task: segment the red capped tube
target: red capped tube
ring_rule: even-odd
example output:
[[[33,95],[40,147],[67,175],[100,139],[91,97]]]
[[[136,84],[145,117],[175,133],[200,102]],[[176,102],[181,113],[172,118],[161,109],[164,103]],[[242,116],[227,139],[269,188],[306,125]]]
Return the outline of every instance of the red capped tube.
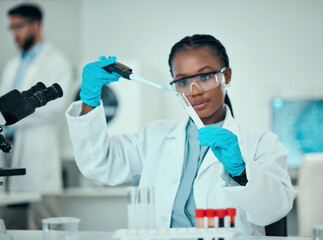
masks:
[[[228,208],[226,209],[227,213],[227,216],[230,216],[230,227],[234,227],[235,225],[235,224],[236,208]]]
[[[204,228],[204,218],[206,215],[206,211],[203,209],[195,209],[196,224],[197,228]]]
[[[216,210],[214,209],[207,209],[206,212],[206,216],[208,219],[208,228],[213,228],[215,227],[215,223],[214,219],[216,215]]]
[[[219,219],[218,226],[220,227],[224,227],[224,219],[226,216],[226,209],[217,209],[216,212],[216,214]],[[219,240],[224,240],[223,238],[219,238]]]

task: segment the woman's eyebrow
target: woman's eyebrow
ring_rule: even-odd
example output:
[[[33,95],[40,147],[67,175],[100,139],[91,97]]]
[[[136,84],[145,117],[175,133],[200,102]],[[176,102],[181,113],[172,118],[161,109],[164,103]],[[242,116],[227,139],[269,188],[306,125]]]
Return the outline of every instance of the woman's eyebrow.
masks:
[[[203,67],[196,72],[201,72],[206,69],[212,69],[212,70],[214,69],[210,66],[205,66]],[[176,78],[181,77],[185,77],[189,75],[186,74],[178,74],[177,73]]]
[[[206,69],[214,69],[210,66],[206,66],[198,70],[198,72],[201,72]]]

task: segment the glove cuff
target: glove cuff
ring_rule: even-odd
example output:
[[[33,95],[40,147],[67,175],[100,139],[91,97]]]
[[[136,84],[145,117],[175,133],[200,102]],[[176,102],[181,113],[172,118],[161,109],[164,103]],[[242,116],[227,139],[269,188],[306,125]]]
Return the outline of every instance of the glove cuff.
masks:
[[[243,162],[240,167],[236,168],[234,172],[235,173],[231,173],[229,174],[233,177],[236,177],[241,175],[245,169],[245,163]]]
[[[241,185],[246,185],[246,184],[248,181],[246,174],[246,172],[244,172],[238,176],[233,177],[232,175],[233,180],[234,180]]]
[[[79,95],[82,102],[92,107],[96,107],[100,105],[100,95],[97,97],[93,98],[89,98],[86,96],[87,95],[83,93],[82,88]]]

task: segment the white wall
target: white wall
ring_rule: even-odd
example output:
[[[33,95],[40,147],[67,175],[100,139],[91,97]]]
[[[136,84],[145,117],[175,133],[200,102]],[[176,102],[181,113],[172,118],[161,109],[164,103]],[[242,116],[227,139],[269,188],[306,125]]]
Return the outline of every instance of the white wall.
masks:
[[[323,97],[323,80],[321,75],[323,31],[321,25],[323,21],[323,2],[318,0],[305,1],[299,0],[275,1],[255,0],[237,1],[233,0],[223,1],[206,0],[200,1],[179,1],[167,0],[161,1],[141,0],[137,1],[125,0],[114,1],[98,0],[82,0],[82,59],[91,60],[103,54],[118,56],[120,61],[124,59],[136,59],[142,63],[141,73],[147,79],[160,83],[167,84],[170,79],[168,64],[168,55],[173,44],[185,36],[197,33],[209,33],[220,39],[227,49],[233,71],[233,78],[229,92],[236,117],[245,124],[260,128],[270,128],[270,121],[271,117],[270,104],[271,99],[276,96],[289,97]],[[169,94],[147,87],[144,98],[144,120],[149,120],[157,118],[178,118],[180,114],[184,114],[174,97]]]
[[[47,15],[45,23],[45,36],[66,52],[77,67],[102,55],[116,55],[120,62],[136,61],[140,63],[140,74],[151,81],[167,85],[170,80],[168,64],[168,55],[173,44],[185,36],[197,33],[209,33],[220,39],[227,49],[233,71],[233,77],[229,93],[237,119],[248,125],[259,128],[270,128],[270,102],[273,97],[308,97],[312,98],[323,97],[323,83],[321,75],[323,31],[323,2],[319,0],[289,0],[281,1],[249,0],[239,1],[233,0],[221,1],[217,0],[185,1],[165,0],[161,1],[141,0],[122,0],[114,1],[110,0],[48,1],[37,1],[43,7]],[[141,119],[142,123],[159,118],[176,119],[185,114],[173,96],[150,87],[142,86],[142,94]],[[6,12],[9,7],[20,1],[1,1],[0,2],[0,69],[5,61],[15,50],[6,29],[7,25]],[[114,87],[118,87],[116,82]]]

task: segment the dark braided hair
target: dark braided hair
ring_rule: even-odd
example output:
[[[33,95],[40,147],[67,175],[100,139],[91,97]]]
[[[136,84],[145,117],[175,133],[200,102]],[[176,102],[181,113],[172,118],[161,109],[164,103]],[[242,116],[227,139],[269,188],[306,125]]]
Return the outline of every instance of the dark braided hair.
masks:
[[[173,46],[169,55],[169,59],[168,61],[170,69],[171,74],[173,77],[172,68],[172,63],[175,57],[179,52],[184,51],[190,49],[200,49],[202,48],[207,49],[213,52],[213,53],[225,67],[229,67],[229,59],[225,48],[219,40],[210,35],[204,34],[198,34],[191,36],[187,36],[178,42]],[[225,96],[224,103],[227,104],[231,111],[233,117],[233,112],[230,100],[227,94]]]

